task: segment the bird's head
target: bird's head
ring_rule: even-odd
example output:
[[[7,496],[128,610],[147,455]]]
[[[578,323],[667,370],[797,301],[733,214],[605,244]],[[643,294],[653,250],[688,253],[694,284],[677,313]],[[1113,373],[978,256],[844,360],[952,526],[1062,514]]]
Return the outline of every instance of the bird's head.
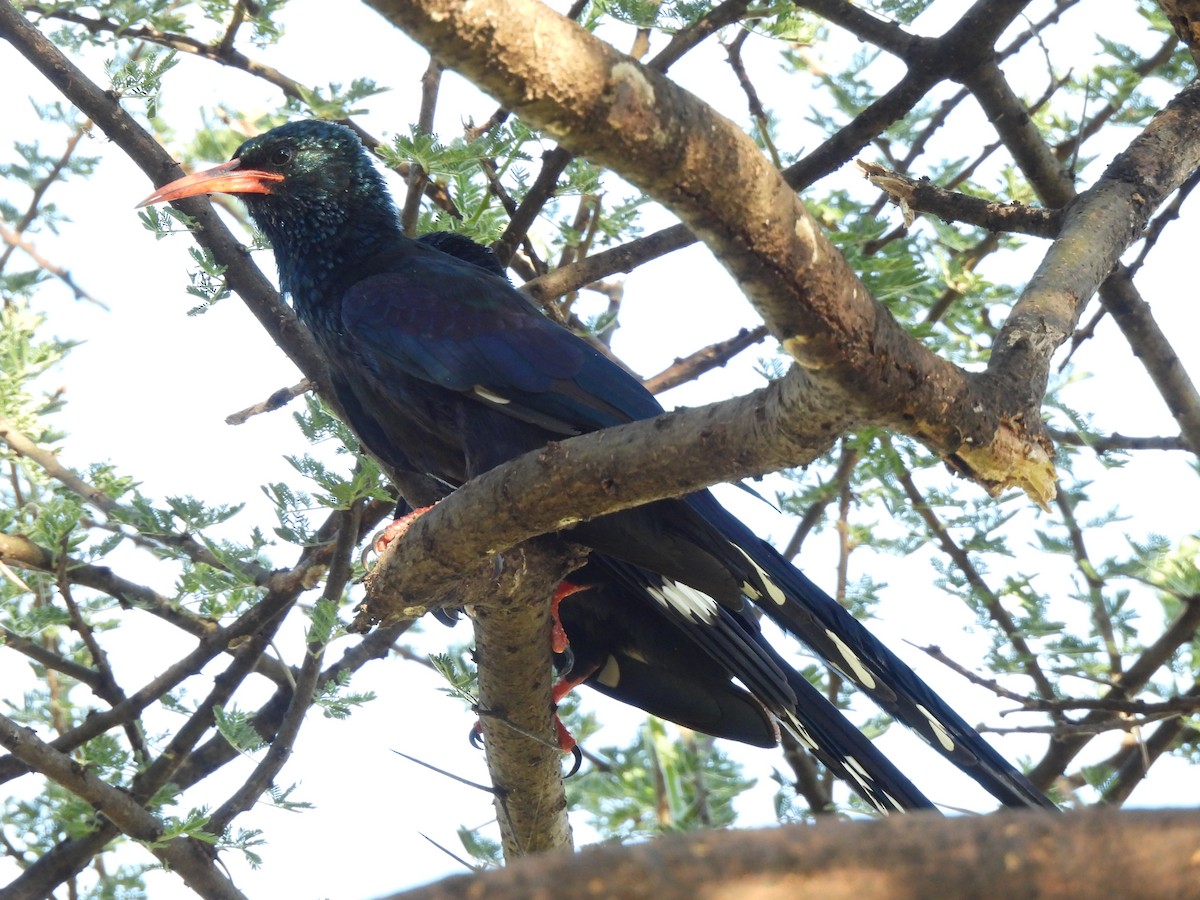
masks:
[[[318,120],[303,120],[276,127],[243,143],[229,162],[182,178],[163,186],[140,203],[139,207],[210,193],[232,194],[243,200],[252,219],[273,243],[282,276],[305,275],[319,277],[318,271],[346,261],[347,253],[366,251],[372,243],[399,231],[398,216],[382,178],[355,132],[345,126]]]

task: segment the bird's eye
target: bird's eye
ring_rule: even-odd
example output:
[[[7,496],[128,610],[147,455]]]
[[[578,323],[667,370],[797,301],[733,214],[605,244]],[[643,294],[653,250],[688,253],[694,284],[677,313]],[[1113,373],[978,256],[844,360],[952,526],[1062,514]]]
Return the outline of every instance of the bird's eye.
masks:
[[[270,154],[269,162],[272,166],[279,167],[283,167],[291,160],[293,153],[293,148],[288,145],[282,145],[273,149]]]

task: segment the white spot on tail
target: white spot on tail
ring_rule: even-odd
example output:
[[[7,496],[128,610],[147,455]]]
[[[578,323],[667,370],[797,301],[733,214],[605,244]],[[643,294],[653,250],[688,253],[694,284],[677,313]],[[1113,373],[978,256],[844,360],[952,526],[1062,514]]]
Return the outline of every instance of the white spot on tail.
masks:
[[[865,769],[854,756],[847,755],[841,758],[848,775],[859,785],[861,796],[872,804],[878,812],[885,816],[894,811],[904,811],[903,807],[890,795],[886,791],[882,791],[873,781]]]
[[[844,765],[850,770],[861,775],[862,778],[869,778],[868,774],[855,757],[846,755],[843,759]]]
[[[760,567],[759,571],[762,576],[763,584],[767,591],[769,597],[778,605],[783,606],[787,601],[787,596],[766,574]]]
[[[863,768],[853,756],[844,756],[842,762],[848,775],[856,781],[860,787],[863,795],[869,798],[872,794],[869,776]]]
[[[789,711],[785,715],[783,724],[792,734],[800,744],[810,751],[818,749],[818,745],[808,730],[793,713]]]
[[[857,682],[867,689],[874,689],[877,683],[872,675],[852,649],[837,635],[832,631],[827,629],[826,634],[832,640],[839,650]]]
[[[745,550],[735,544],[731,544],[750,562],[756,571],[762,584],[771,600],[778,605],[784,605],[787,601],[787,596]],[[748,593],[753,601],[761,598],[761,593],[747,585]],[[754,594],[749,594],[752,589]]]
[[[931,725],[934,734],[940,743],[948,752],[954,750],[955,746],[954,742],[945,726],[937,719],[922,705],[916,703],[916,708],[927,718]]]

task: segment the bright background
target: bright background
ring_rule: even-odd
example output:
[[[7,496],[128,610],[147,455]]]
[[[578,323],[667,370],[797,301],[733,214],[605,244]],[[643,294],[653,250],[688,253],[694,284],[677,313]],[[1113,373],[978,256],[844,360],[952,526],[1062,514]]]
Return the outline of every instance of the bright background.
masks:
[[[231,534],[276,524],[259,485],[295,476],[282,457],[306,448],[288,413],[259,416],[242,426],[226,426],[223,418],[298,380],[296,371],[234,297],[200,317],[188,317],[186,235],[158,242],[139,222],[132,208],[153,186],[97,131],[80,152],[104,158],[89,182],[55,186],[51,196],[70,218],[57,234],[38,234],[35,245],[111,309],[73,300],[64,287],[44,288],[38,301],[49,316],[48,333],[83,341],[56,373],[69,402],[55,424],[69,433],[61,459],[78,469],[107,458],[155,498],[189,493],[210,503],[247,504],[230,525]],[[423,834],[458,851],[455,828],[488,822],[493,816],[490,797],[410,764],[392,752],[396,749],[478,782],[488,781],[483,758],[466,743],[471,714],[439,692],[440,678],[421,666],[395,660],[368,665],[352,686],[380,696],[343,723],[311,717],[278,783],[301,782],[293,797],[318,807],[300,815],[261,806],[234,823],[265,830],[264,867],[251,872],[234,853],[223,856],[240,888],[252,897],[365,898],[463,870],[419,836]],[[307,84],[344,83],[364,73],[391,87],[359,122],[378,137],[405,131],[417,117],[418,83],[428,56],[363,6],[296,0],[282,16],[288,33],[278,46],[245,52]],[[636,371],[652,375],[680,356],[759,322],[730,279],[700,246],[642,266],[624,279],[626,301],[613,347]],[[971,720],[1007,725],[1034,724],[1028,717],[999,718],[1003,704],[937,666],[904,642],[939,645],[964,664],[980,659],[986,645],[961,602],[933,588],[927,559],[861,554],[852,559],[856,571],[891,585],[872,629]],[[1195,531],[1200,490],[1181,453],[1160,453],[1105,474],[1093,490],[1091,514],[1117,507],[1130,521],[1112,526],[1092,553],[1113,552],[1148,522],[1168,537]],[[1092,376],[1068,389],[1072,404],[1096,412],[1095,429],[1130,434],[1175,434],[1178,430],[1127,350],[1109,321],[1076,360]],[[182,136],[203,126],[198,112],[223,100],[250,111],[275,107],[278,92],[248,75],[182,56],[161,97],[162,112]],[[1139,284],[1168,335],[1200,334],[1195,280],[1175,270],[1188,257],[1184,229],[1174,228],[1156,249]],[[57,96],[7,44],[0,44],[0,70],[9,89],[0,93],[0,116],[10,140],[40,138],[52,153],[66,135],[42,125],[26,93],[45,103]],[[880,743],[934,800],[986,810],[990,800],[913,738],[894,728]],[[191,645],[189,639],[154,621],[107,636],[122,686],[138,686]],[[746,103],[716,44],[692,53],[670,74],[739,122]],[[754,362],[769,351],[760,346],[696,383],[662,397],[666,405],[691,405],[744,392],[762,384]],[[449,72],[443,79],[436,130],[447,140],[460,134],[463,120],[484,121],[496,105]],[[1180,761],[1164,759],[1134,795],[1133,805],[1194,804],[1200,779]],[[770,771],[783,763],[777,752],[735,748],[758,787],[740,799],[741,825],[772,823]],[[124,575],[171,594],[176,572],[127,549],[114,565]],[[640,715],[585,691],[607,729],[593,744],[627,741]],[[246,777],[253,761],[230,764],[185,798],[184,804],[218,803]],[[817,582],[833,588],[835,548],[830,537],[815,535],[806,542],[802,563]],[[794,526],[766,506],[729,491],[724,495],[764,533],[786,540]],[[0,698],[18,699],[31,682],[28,668],[16,654],[0,654]],[[777,91],[767,104],[806,103],[779,84],[771,57],[748,58],[753,75]],[[1004,279],[1022,283],[1039,259],[1043,244],[1002,260]],[[430,621],[417,643],[431,651],[470,637],[465,624],[452,632]],[[1077,28],[1059,27],[1052,36],[1077,35],[1078,45],[1067,49],[1083,67],[1096,51],[1082,13]],[[1009,759],[1041,755],[1041,737],[1010,737],[997,742]],[[152,898],[191,897],[174,875],[150,876]],[[1010,526],[1030,536],[1013,548],[1028,546],[1041,515],[1030,506]],[[915,26],[926,34],[939,32],[937,13],[956,16],[959,4],[943,3]],[[299,623],[277,639],[289,663],[298,661]],[[816,146],[816,131],[781,134],[781,147]],[[1196,340],[1175,341],[1191,373],[1200,372]],[[99,53],[77,61],[96,82],[108,84]],[[827,64],[835,67],[857,48],[845,43],[830,48]],[[889,85],[901,69],[885,60],[871,71]],[[855,171],[833,176],[871,198]],[[662,213],[646,216],[647,232],[673,220]],[[263,698],[242,690],[237,705],[246,710]],[[275,559],[288,565],[296,549],[281,544]],[[1156,603],[1144,606],[1151,627],[1161,624]],[[1030,85],[1040,85],[1045,69],[1030,64]],[[34,793],[34,780],[26,777],[9,789]],[[207,691],[206,676],[188,684],[193,695]],[[577,843],[594,837],[576,821]],[[780,483],[768,479],[758,488],[769,495]],[[177,722],[165,717],[151,726],[171,729]],[[1066,569],[1042,577],[1070,580]],[[12,877],[0,862],[0,884]],[[273,272],[267,253],[258,264]]]

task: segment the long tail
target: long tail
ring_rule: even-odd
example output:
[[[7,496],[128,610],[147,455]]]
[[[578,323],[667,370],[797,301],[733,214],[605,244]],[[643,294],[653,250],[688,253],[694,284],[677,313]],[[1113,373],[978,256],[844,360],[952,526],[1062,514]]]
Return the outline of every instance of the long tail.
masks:
[[[587,684],[620,700],[702,731],[767,746],[778,740],[768,721],[743,708],[749,703],[764,711],[830,770],[882,813],[934,807],[932,803],[819,691],[785,661],[765,640],[752,613],[727,610],[692,588],[633,565],[594,552],[586,568],[571,577],[587,587],[564,600],[559,610],[576,658],[573,669],[591,669]],[[697,722],[701,708],[713,718]]]
[[[1056,808],[1055,804],[1018,771],[957,714],[924,681],[841,606],[715,501],[711,494],[704,492],[688,497],[686,502],[735,547],[744,560],[729,559],[730,565],[743,577],[745,591],[766,615],[837,669],[846,679],[868,694],[881,708],[915,732],[1006,806]]]

